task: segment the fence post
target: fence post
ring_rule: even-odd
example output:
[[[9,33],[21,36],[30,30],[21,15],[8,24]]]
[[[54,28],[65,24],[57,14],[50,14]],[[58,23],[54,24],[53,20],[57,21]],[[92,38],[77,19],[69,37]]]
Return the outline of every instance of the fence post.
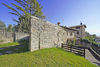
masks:
[[[63,43],[61,43],[61,48],[63,48]]]
[[[70,50],[72,53],[72,45],[70,45]]]
[[[85,47],[84,49],[84,58],[85,56]]]

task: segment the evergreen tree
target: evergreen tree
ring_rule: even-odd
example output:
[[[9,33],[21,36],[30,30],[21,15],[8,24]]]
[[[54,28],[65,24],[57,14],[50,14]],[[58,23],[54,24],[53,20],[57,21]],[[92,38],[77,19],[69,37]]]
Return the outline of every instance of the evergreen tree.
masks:
[[[18,23],[17,28],[18,31],[29,32],[30,16],[35,16],[41,18],[45,18],[45,16],[43,16],[42,8],[40,4],[39,4],[37,0],[13,0],[19,4],[20,5],[17,5],[13,3],[10,3],[16,8],[11,7],[6,4],[2,3],[3,5],[7,7],[7,8],[12,10],[13,11],[8,13],[18,16],[16,17],[18,17],[18,20],[14,19],[12,19]]]

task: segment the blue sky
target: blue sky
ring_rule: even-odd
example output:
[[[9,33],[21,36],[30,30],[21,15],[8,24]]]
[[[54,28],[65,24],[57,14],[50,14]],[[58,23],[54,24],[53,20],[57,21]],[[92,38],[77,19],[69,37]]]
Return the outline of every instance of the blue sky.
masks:
[[[87,27],[86,30],[87,31],[92,34],[95,34],[100,35],[100,30],[99,32],[100,26],[100,0],[43,0],[42,1],[41,3],[40,1],[42,0],[39,0],[38,1],[42,4],[43,8],[43,12],[46,17],[46,19],[52,23],[56,24],[57,22],[61,22],[61,25],[72,26],[81,24],[80,23],[80,21],[85,24],[86,24]],[[11,19],[16,17],[8,13],[11,10],[9,10],[5,7],[1,5],[2,1],[3,2],[9,5],[10,5],[11,2],[15,2],[12,0],[0,0],[0,16],[0,20],[4,21],[6,25],[10,24],[14,24],[17,22],[15,22]]]

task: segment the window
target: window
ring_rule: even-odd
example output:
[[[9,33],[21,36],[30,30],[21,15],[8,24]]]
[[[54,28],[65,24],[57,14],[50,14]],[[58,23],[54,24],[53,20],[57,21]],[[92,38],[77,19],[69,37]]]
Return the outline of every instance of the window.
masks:
[[[80,29],[80,27],[76,27],[76,29]]]
[[[79,31],[76,33],[79,34]]]
[[[71,32],[70,35],[71,36],[74,34]]]

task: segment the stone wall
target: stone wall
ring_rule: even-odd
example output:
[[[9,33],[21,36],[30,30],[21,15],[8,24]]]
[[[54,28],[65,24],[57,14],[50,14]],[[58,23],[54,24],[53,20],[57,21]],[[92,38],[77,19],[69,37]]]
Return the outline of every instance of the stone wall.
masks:
[[[62,42],[63,43],[66,44],[68,38],[73,38],[74,36],[75,35],[71,36],[70,36],[68,32],[66,32],[68,31],[63,28],[55,24],[53,24],[47,21],[37,18],[32,16],[31,19],[31,26],[30,41],[30,49],[29,47],[30,51],[32,51],[44,48],[60,47],[61,47]]]
[[[0,31],[0,44],[3,43],[12,42],[13,40],[13,35],[12,34],[14,33],[10,32],[4,32]]]
[[[25,38],[29,37],[29,34],[28,33],[18,32],[16,34],[16,40],[27,39]]]
[[[14,33],[12,32],[8,32],[0,31],[0,44],[3,43],[13,42],[14,38]],[[29,34],[21,32],[16,32],[15,36],[16,40],[16,41],[24,38],[28,36],[29,36]]]

